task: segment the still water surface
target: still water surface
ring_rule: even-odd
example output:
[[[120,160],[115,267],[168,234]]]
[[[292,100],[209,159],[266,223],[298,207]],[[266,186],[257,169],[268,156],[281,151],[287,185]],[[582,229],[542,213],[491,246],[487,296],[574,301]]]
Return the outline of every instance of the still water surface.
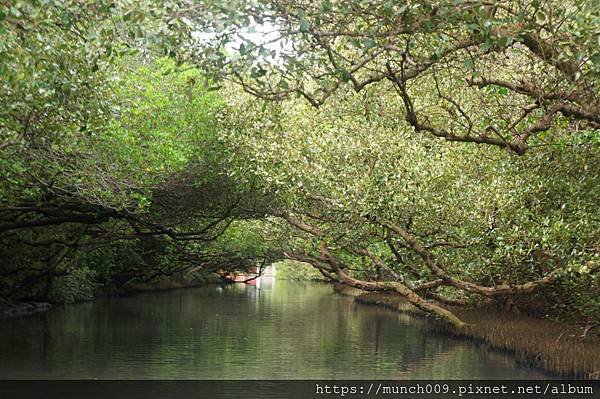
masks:
[[[382,308],[355,304],[352,299],[335,294],[329,284],[277,281],[259,288],[241,284],[141,294],[123,298],[105,298],[78,305],[58,306],[46,313],[0,321],[0,379],[256,379],[389,379],[537,379],[548,377],[540,372],[516,365],[509,356],[488,351],[470,342],[426,333],[422,321]]]

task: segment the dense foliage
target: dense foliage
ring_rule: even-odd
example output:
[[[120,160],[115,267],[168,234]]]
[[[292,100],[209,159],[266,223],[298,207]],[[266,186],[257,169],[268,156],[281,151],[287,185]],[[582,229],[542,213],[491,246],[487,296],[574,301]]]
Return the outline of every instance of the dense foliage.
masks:
[[[226,6],[209,3],[212,18],[206,18],[207,9],[202,9],[203,20],[197,22],[211,27],[215,37],[204,51],[193,55],[209,66],[214,66],[213,73],[237,82],[248,92],[266,99],[280,99],[292,95],[301,96],[315,106],[320,106],[337,91],[349,86],[359,92],[372,85],[383,91],[383,82],[392,82],[403,103],[401,114],[416,131],[453,141],[471,142],[502,147],[519,154],[552,140],[552,127],[569,125],[571,132],[566,141],[598,140],[596,132],[600,122],[599,114],[598,81],[600,73],[600,6],[598,2],[545,0],[515,1],[420,1],[394,2],[385,0],[369,1],[290,1],[284,0],[244,1],[229,1]],[[234,42],[239,50],[232,54],[227,50]],[[251,33],[258,27],[262,35],[258,38]]]
[[[134,282],[184,274],[189,271],[204,273],[219,268],[243,268],[254,263],[254,256],[264,257],[263,247],[246,245],[247,236],[229,234],[230,240],[218,239],[235,218],[237,224],[259,212],[262,199],[247,192],[248,187],[233,183],[227,174],[216,132],[224,102],[198,70],[154,54],[178,34],[162,33],[162,19],[145,20],[144,15],[165,14],[143,2],[48,2],[15,3],[1,8],[2,58],[2,113],[0,117],[0,259],[0,296],[10,299],[30,298],[72,301],[93,298],[93,289],[100,285],[122,286]]]
[[[214,33],[193,56],[217,77],[234,82],[253,96],[278,103],[272,106],[256,106],[247,115],[251,129],[237,126],[234,135],[267,187],[280,194],[284,202],[272,212],[303,233],[307,243],[285,249],[288,256],[307,261],[345,283],[369,290],[397,291],[417,306],[462,326],[462,322],[424,299],[455,304],[478,295],[510,303],[536,300],[544,314],[552,307],[563,314],[582,314],[595,321],[598,317],[598,166],[600,56],[598,52],[600,9],[595,2],[518,1],[487,2],[469,1],[363,2],[294,2],[274,0],[230,2],[228,6],[202,9],[212,17],[203,21]],[[441,143],[435,139],[484,145],[479,147]],[[235,108],[251,109],[251,101]]]
[[[274,264],[276,271],[276,276],[277,280],[304,281],[327,281],[328,279],[315,268],[309,264],[292,260],[284,260]]]
[[[599,5],[584,1],[419,1],[400,3],[385,1],[161,1],[41,1],[0,3],[0,97],[5,105],[0,114],[0,297],[9,299],[40,298],[69,302],[91,298],[95,288],[244,268],[284,258],[312,264],[322,276],[368,290],[397,292],[419,308],[462,326],[463,322],[445,307],[486,300],[592,323],[600,322],[598,199],[600,195]]]
[[[244,110],[244,129],[235,129],[231,135],[239,168],[246,169],[250,162],[268,190],[280,193],[281,205],[272,212],[305,234],[301,240],[290,241],[284,251],[292,258],[309,262],[333,274],[334,268],[326,258],[333,255],[355,277],[368,281],[400,281],[417,290],[432,283],[434,288],[448,284],[453,288],[535,306],[530,295],[518,295],[521,287],[528,293],[534,290],[522,285],[532,280],[541,286],[551,284],[554,288],[542,291],[536,298],[545,313],[554,303],[562,313],[566,309],[597,317],[598,251],[598,147],[583,145],[539,150],[518,158],[505,156],[504,150],[487,147],[466,147],[461,144],[449,145],[431,138],[422,138],[405,122],[396,118],[398,108],[403,107],[394,95],[374,97],[369,101],[349,93],[316,110],[303,101],[292,101],[265,107],[249,97],[236,103],[235,109]],[[452,277],[448,280],[425,263],[429,256]],[[445,290],[452,302],[469,299],[453,290]],[[476,283],[483,287],[467,287],[453,278]],[[329,246],[327,257],[323,254],[323,241]],[[414,239],[422,248],[410,245]],[[392,289],[382,284],[378,289]],[[424,291],[425,296],[438,293]]]

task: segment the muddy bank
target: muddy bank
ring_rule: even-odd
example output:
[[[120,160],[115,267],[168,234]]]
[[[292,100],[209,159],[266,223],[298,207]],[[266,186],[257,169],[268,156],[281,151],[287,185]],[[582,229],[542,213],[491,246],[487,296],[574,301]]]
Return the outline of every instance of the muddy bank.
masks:
[[[558,375],[580,378],[600,379],[600,337],[597,331],[589,331],[584,338],[582,328],[545,319],[540,319],[518,314],[509,313],[493,307],[471,308],[447,307],[459,317],[471,325],[463,330],[458,330],[446,323],[438,322],[428,323],[433,332],[453,335],[473,339],[494,349],[510,352],[518,362],[537,367]],[[352,296],[357,303],[383,306],[397,311],[418,315],[422,313],[400,296],[373,292],[366,292],[339,284],[334,284],[334,290],[341,295]]]
[[[8,301],[0,298],[0,319],[15,317],[20,316],[24,316],[49,310],[55,304],[62,305],[88,301],[92,301],[96,298],[102,297],[119,296],[125,296],[143,292],[158,291],[162,291],[187,288],[193,288],[215,283],[228,283],[217,276],[213,277],[206,277],[201,280],[196,280],[162,279],[145,282],[134,282],[128,283],[120,287],[110,286],[101,286],[94,290],[94,294],[92,298],[84,300],[78,300],[74,302],[52,302],[18,301]]]
[[[45,311],[51,308],[51,304],[46,302],[11,302],[2,300],[0,303],[0,319],[5,318],[17,316],[22,316]]]
[[[95,297],[118,296],[124,296],[135,293],[151,291],[161,291],[184,288],[191,288],[198,287],[205,284],[197,282],[186,282],[171,280],[161,280],[163,281],[133,283],[120,287],[102,287],[95,291]]]
[[[339,283],[334,283],[333,286],[335,292],[341,295],[348,296],[356,297],[365,293],[363,290]]]
[[[144,282],[137,282],[133,281],[119,287],[109,286],[101,287],[95,291],[95,297],[114,296],[124,296],[141,292],[156,291],[162,291],[186,288],[193,288],[203,286],[209,284],[227,283],[227,281],[222,279],[218,275],[205,276],[202,280],[196,279],[179,279],[167,278]]]
[[[118,288],[107,286],[96,289],[94,293],[94,297],[88,300],[93,300],[98,297],[117,296],[124,296],[141,292],[152,291],[160,291],[185,288],[192,288],[207,284],[205,282],[169,280],[158,280],[160,281],[132,283]],[[0,319],[12,317],[23,316],[46,311],[52,307],[52,303],[46,302],[18,301],[8,301],[0,299]],[[83,302],[86,300],[79,300],[74,303]],[[66,303],[60,302],[56,302],[61,305]]]

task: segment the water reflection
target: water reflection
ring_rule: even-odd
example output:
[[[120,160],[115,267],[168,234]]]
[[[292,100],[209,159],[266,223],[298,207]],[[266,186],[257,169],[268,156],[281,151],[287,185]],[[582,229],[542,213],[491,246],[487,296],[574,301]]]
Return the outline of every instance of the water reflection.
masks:
[[[344,378],[348,379],[463,378],[545,378],[542,374],[518,366],[507,356],[490,353],[467,342],[425,333],[420,321],[385,309],[355,304],[351,298],[337,296],[328,284],[277,281],[253,286],[241,284],[145,294],[124,298],[108,298],[89,303],[55,308],[47,313],[4,321],[0,328],[0,378],[198,379],[257,379]]]

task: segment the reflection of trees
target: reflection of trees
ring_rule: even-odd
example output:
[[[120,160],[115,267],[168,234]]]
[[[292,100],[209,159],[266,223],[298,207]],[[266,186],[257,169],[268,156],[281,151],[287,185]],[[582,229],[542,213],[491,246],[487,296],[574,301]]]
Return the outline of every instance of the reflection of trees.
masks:
[[[369,317],[363,318],[360,330],[362,331],[361,340],[366,346],[376,345],[376,355],[374,360],[379,368],[390,370],[395,369],[405,371],[412,369],[414,365],[434,359],[438,354],[452,349],[455,344],[452,340],[441,340],[433,338],[423,331],[420,321],[408,316],[385,309],[370,306]],[[361,310],[366,307],[361,306]]]
[[[454,340],[425,334],[418,319],[406,324],[401,315],[383,308],[356,305],[351,298],[336,296],[327,284],[310,284],[309,289],[300,284],[277,281],[276,295],[270,290],[261,290],[259,297],[255,287],[236,285],[140,295],[126,298],[100,300],[94,303],[56,308],[46,314],[14,320],[0,327],[0,376],[8,377],[21,370],[21,376],[55,378],[73,377],[124,378],[318,378],[340,377],[351,378],[405,378],[415,375],[444,377],[447,368],[461,372],[460,367],[478,367],[466,364],[474,359],[472,347]]]

